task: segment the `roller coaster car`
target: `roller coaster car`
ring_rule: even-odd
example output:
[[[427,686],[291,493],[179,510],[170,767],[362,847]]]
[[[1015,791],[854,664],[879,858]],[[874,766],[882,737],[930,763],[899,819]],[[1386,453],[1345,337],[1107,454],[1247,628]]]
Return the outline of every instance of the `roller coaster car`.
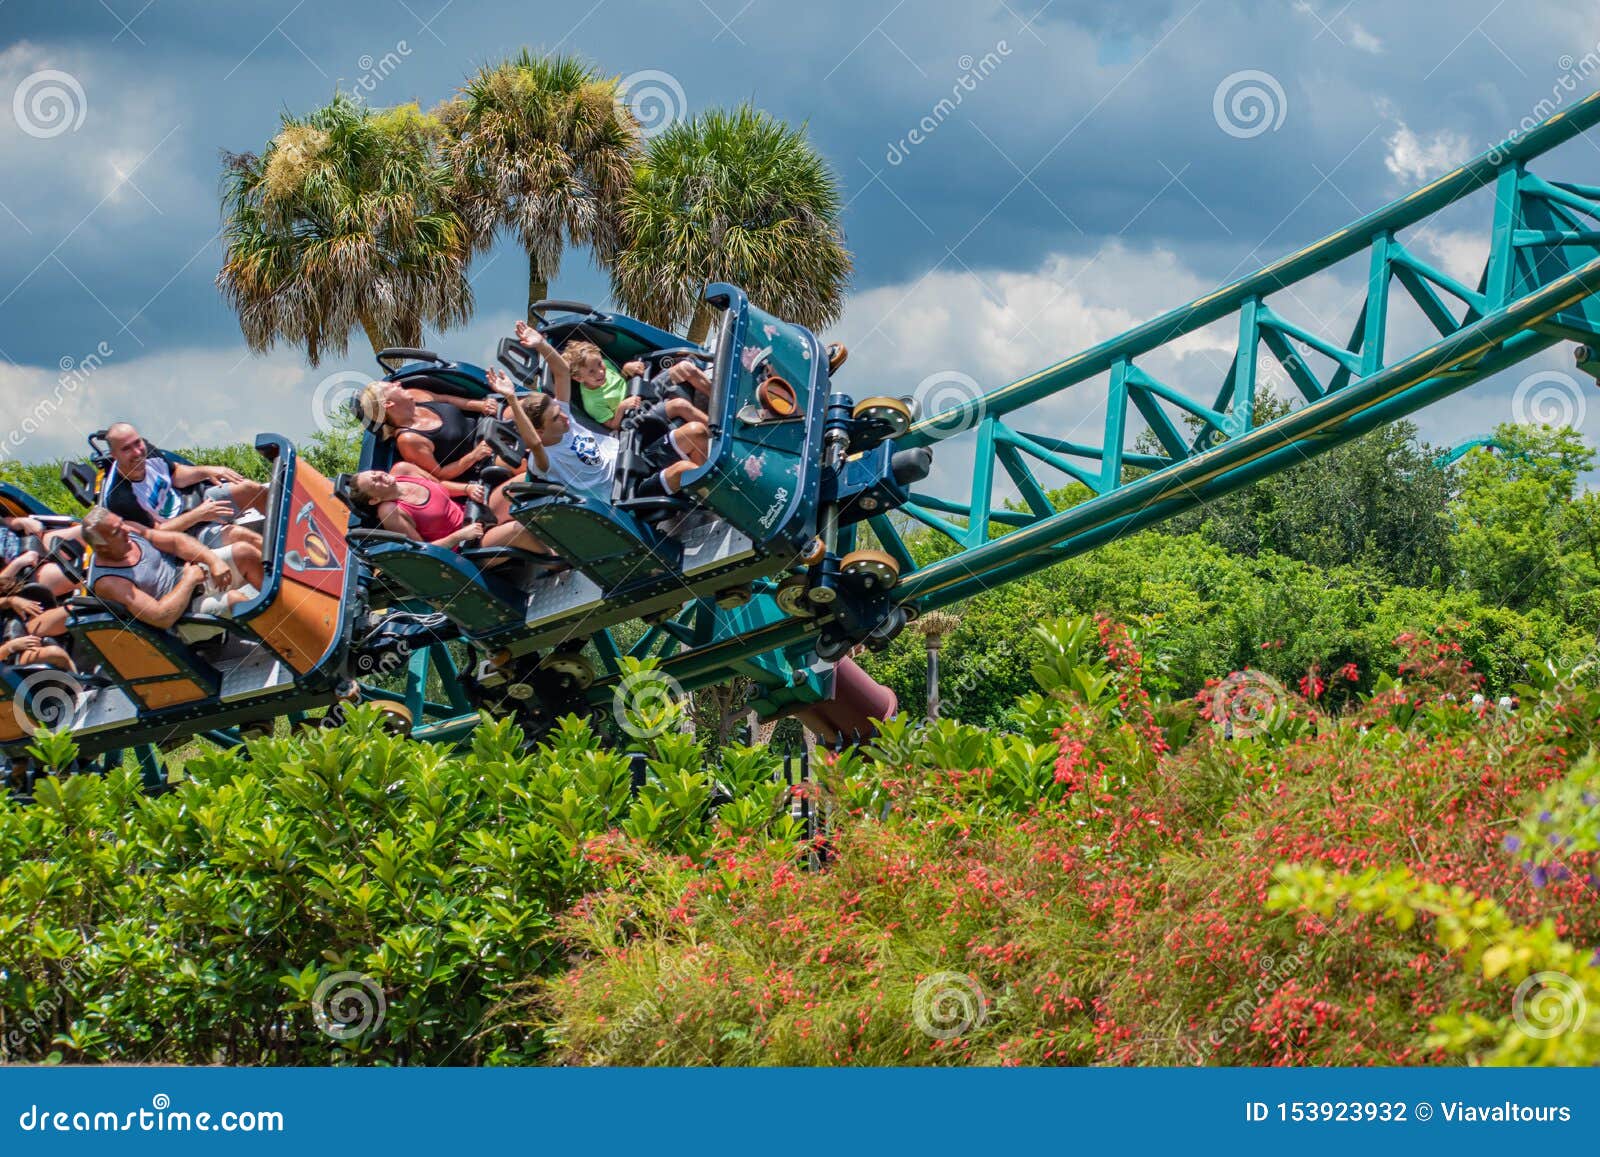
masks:
[[[330,704],[347,681],[344,670],[356,571],[349,563],[344,514],[327,479],[298,458],[290,441],[276,435],[261,435],[255,446],[272,464],[269,504],[264,525],[263,582],[258,597],[239,605],[229,620],[196,614],[183,616],[172,630],[161,630],[135,620],[121,608],[89,596],[67,600],[69,645],[81,676],[48,668],[0,669],[0,748],[14,755],[24,749],[35,725],[70,726],[84,756],[144,744],[158,744],[177,734],[271,719],[286,713]]]
[[[711,353],[688,345],[640,348],[637,324],[589,312],[562,332],[585,337],[618,356],[644,360],[655,375],[678,358],[696,358],[710,369],[709,449],[706,463],[684,475],[677,496],[640,496],[640,484],[652,474],[644,456],[648,404],[663,400],[643,377],[630,382],[628,391],[646,402],[625,417],[619,430],[618,468],[610,504],[550,488],[513,487],[512,514],[594,583],[605,599],[645,616],[698,597],[733,601],[753,580],[787,571],[803,560],[825,562],[838,528],[902,504],[919,460],[926,474],[926,451],[895,461],[891,441],[910,426],[910,409],[899,399],[876,397],[858,403],[831,391],[830,371],[843,363],[842,348],[824,348],[809,331],[760,311],[735,286],[713,285],[705,299],[721,316]],[[883,579],[836,567],[828,580],[833,591],[853,597],[858,590],[887,590]],[[861,609],[864,623],[879,607]],[[871,632],[851,628],[857,642]]]
[[[511,514],[557,554],[566,567],[511,567],[494,551],[454,551],[410,541],[379,528],[372,513],[353,503],[352,545],[372,574],[372,606],[423,607],[447,617],[465,638],[516,675],[571,658],[573,648],[604,627],[637,618],[658,621],[693,599],[716,599],[729,606],[749,599],[752,583],[810,564],[814,586],[836,596],[837,607],[806,603],[854,643],[904,624],[884,602],[895,563],[831,554],[837,530],[906,502],[909,483],[927,473],[928,450],[892,454],[892,440],[909,426],[911,412],[900,399],[876,397],[858,403],[830,391],[830,372],[844,363],[843,347],[823,347],[810,332],[755,309],[735,286],[714,285],[706,299],[722,315],[711,351],[635,320],[570,301],[536,304],[535,319],[552,344],[588,339],[617,365],[640,359],[649,371],[627,387],[646,404],[625,417],[618,430],[618,466],[609,503],[538,478],[510,484]],[[660,381],[661,372],[686,357],[704,365],[712,382],[707,463],[685,475],[678,495],[641,495],[640,484],[652,474],[644,456],[642,412],[675,386]],[[379,355],[390,382],[476,399],[489,393],[484,370],[421,350],[389,350]],[[497,358],[527,390],[550,389],[549,373],[534,349],[506,339]],[[362,451],[361,469],[385,469],[394,463],[395,447],[369,434]],[[574,420],[604,432],[574,404]]]

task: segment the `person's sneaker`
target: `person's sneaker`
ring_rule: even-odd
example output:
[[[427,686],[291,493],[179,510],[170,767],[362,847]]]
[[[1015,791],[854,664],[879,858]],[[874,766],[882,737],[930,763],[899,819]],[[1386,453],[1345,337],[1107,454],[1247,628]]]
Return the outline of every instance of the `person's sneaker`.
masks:
[[[203,598],[198,609],[201,614],[224,618],[231,618],[233,614],[233,605],[224,595],[214,595]]]

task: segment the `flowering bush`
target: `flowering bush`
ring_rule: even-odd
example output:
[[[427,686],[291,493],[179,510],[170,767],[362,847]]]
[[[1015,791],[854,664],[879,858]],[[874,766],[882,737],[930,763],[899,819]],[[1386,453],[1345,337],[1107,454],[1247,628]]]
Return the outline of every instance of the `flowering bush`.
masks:
[[[580,964],[546,986],[546,1021],[565,1061],[633,1064],[1423,1063],[1447,1060],[1460,1043],[1437,1024],[1494,1025],[1506,1011],[1504,980],[1459,968],[1459,948],[1338,911],[1268,904],[1280,864],[1333,873],[1402,871],[1440,888],[1499,895],[1506,928],[1542,928],[1577,945],[1600,943],[1600,912],[1575,874],[1535,889],[1525,864],[1504,846],[1508,820],[1527,796],[1550,792],[1552,823],[1570,799],[1558,788],[1571,753],[1587,746],[1593,719],[1566,688],[1522,722],[1471,702],[1476,679],[1447,634],[1405,639],[1400,674],[1350,714],[1332,718],[1277,685],[1274,703],[1241,727],[1228,694],[1174,706],[1148,693],[1136,637],[1113,623],[1081,619],[1048,624],[1034,674],[1041,686],[1013,715],[1018,734],[996,734],[950,722],[892,725],[869,753],[840,758],[825,779],[836,820],[828,870],[808,873],[767,849],[724,849],[711,871],[643,849],[630,853],[613,883],[558,921]]]

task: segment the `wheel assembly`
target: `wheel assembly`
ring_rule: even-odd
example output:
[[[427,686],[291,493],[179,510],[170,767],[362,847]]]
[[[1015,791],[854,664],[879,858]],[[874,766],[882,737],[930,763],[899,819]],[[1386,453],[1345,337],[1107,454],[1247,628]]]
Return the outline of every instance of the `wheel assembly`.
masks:
[[[414,722],[413,715],[409,707],[401,703],[389,700],[373,700],[374,704],[382,715],[384,729],[391,734],[403,737],[409,736]]]
[[[791,575],[781,582],[774,593],[774,598],[781,610],[786,614],[796,617],[811,617],[814,613],[806,595],[807,579],[805,575]]]
[[[852,416],[857,419],[883,426],[888,430],[887,437],[896,439],[908,431],[912,422],[911,410],[904,400],[885,396],[875,396],[860,401],[853,407]]]
[[[840,564],[840,572],[843,577],[860,583],[869,590],[885,590],[891,588],[898,582],[899,568],[893,557],[882,551],[862,548],[845,555]]]
[[[576,653],[558,653],[547,658],[541,665],[542,669],[567,678],[580,690],[587,689],[594,681],[595,671],[591,662],[583,655]]]
[[[751,601],[752,595],[749,586],[742,586],[728,589],[717,593],[716,602],[719,608],[726,610],[735,609],[745,605]]]

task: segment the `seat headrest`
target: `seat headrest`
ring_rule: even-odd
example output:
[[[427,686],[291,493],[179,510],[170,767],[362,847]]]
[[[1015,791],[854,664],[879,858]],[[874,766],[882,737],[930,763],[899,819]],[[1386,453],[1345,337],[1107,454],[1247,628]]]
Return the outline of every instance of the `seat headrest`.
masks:
[[[356,475],[350,472],[344,472],[337,475],[333,483],[334,494],[353,512],[364,517],[374,516],[375,512],[371,505],[357,498],[353,490],[353,485]]]

